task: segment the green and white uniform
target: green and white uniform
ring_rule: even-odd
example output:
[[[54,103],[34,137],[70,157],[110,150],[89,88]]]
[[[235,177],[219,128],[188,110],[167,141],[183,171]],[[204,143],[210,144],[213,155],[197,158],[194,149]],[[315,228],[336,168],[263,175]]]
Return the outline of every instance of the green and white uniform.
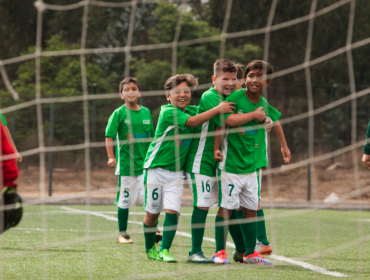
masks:
[[[194,128],[184,126],[190,116],[196,115],[197,111],[197,106],[186,106],[185,112],[170,104],[161,107],[161,109],[153,142],[150,145],[145,160],[144,165],[145,171],[144,175],[145,195],[144,210],[154,214],[158,213],[164,209],[173,210],[179,212],[180,210],[183,187],[183,174],[185,162],[193,136]]]
[[[231,210],[237,209],[241,206],[251,210],[257,210],[258,204],[258,187],[255,163],[255,138],[260,125],[257,121],[252,121],[238,127],[226,127],[226,131],[224,139],[221,144],[221,149],[223,157],[223,161],[218,164],[219,196],[219,206]],[[234,113],[248,113],[254,111],[252,104],[246,96],[244,88],[234,92],[226,98],[227,101],[236,103],[236,108]]]
[[[144,159],[154,133],[154,129],[150,110],[146,107],[140,106],[140,110],[132,110],[123,105],[114,111],[110,117],[105,132],[105,136],[117,140],[116,157],[117,165],[116,163],[115,173],[118,177],[118,190],[115,204],[121,208],[128,208],[134,204],[138,197],[142,200],[144,195],[143,180],[143,167]]]
[[[214,134],[216,126],[220,127],[224,123],[225,115],[219,114],[195,129],[195,134],[197,135],[193,140],[191,144],[185,167],[185,171],[187,174],[187,178],[190,189],[193,195],[193,207],[207,207],[216,206],[218,201],[218,191],[216,185],[217,181],[216,176],[216,162],[214,159],[213,143],[214,145]],[[205,112],[219,105],[225,99],[212,87],[202,94],[199,104],[198,114]]]
[[[258,195],[259,199],[261,199],[260,195],[262,179],[262,168],[267,167],[268,165],[268,157],[267,150],[268,144],[267,133],[264,127],[261,127],[258,131],[255,138],[256,148],[255,155],[255,159],[256,171],[258,179]],[[264,111],[267,116],[271,118],[273,122],[275,122],[280,119],[281,113],[269,104],[265,98],[261,96],[260,102],[256,103],[251,102],[251,108],[257,109],[257,108],[262,106]]]

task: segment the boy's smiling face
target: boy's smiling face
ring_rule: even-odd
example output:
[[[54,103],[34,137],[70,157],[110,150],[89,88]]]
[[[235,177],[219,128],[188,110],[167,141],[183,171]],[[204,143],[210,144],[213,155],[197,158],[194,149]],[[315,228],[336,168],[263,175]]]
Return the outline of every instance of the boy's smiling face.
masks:
[[[252,69],[247,75],[245,80],[246,86],[247,89],[250,94],[262,94],[263,90],[264,89],[270,85],[271,81],[272,80],[267,79],[267,75],[262,73],[264,72],[260,69]]]
[[[220,94],[227,96],[231,94],[235,89],[237,81],[237,73],[235,72],[229,73],[231,72],[223,72],[216,76],[212,76],[212,80],[214,85],[214,89]]]
[[[129,103],[135,103],[140,98],[141,94],[141,93],[138,87],[135,83],[131,82],[128,84],[124,84],[122,88],[121,96],[121,100],[122,99]]]
[[[183,82],[178,85],[169,91],[166,92],[166,97],[169,102],[174,106],[182,110],[183,111],[185,111],[185,107],[190,103],[191,97],[191,92],[190,88],[186,82]]]

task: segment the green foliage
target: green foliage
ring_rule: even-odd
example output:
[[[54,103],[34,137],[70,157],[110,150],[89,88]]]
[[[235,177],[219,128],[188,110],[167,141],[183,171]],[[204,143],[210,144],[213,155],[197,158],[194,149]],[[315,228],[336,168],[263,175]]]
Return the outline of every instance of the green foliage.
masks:
[[[175,4],[167,3],[160,3],[153,13],[157,18],[154,25],[148,32],[151,43],[155,44],[172,42],[175,38],[177,22],[181,12],[182,18],[179,41],[181,41],[214,36],[220,34],[220,30],[210,26],[207,22],[196,19],[194,15],[190,12],[181,10]],[[178,47],[177,54],[177,61],[178,67],[176,73],[191,73],[199,78],[200,82],[204,83],[209,81],[212,74],[212,68],[213,62],[217,59],[219,51],[219,40],[211,43],[205,43],[197,45]],[[172,70],[172,49],[168,49],[162,51],[148,54],[145,58],[146,64],[154,64],[154,68],[158,63],[158,59],[162,62],[167,65],[166,69]],[[139,73],[142,71],[148,72],[147,69],[140,69],[134,65],[134,72],[137,77],[148,75]],[[162,89],[163,85],[167,78],[171,76],[171,72],[166,73],[165,79],[161,79],[160,86],[155,89]],[[163,77],[164,73],[159,74],[156,70],[154,75]],[[160,71],[165,68],[161,67],[157,70]],[[141,84],[145,85],[144,80]]]
[[[77,96],[82,95],[82,84],[81,65],[79,56],[57,56],[55,57],[43,57],[40,59],[41,79],[41,96],[44,98]],[[54,131],[56,138],[64,144],[70,144],[81,143],[84,139],[84,134],[83,111],[82,102],[69,102],[55,104],[55,120]],[[18,103],[35,99],[36,94],[35,75],[35,60],[30,60],[20,65],[17,70],[16,89],[21,97]],[[104,77],[103,69],[95,63],[87,61],[86,66],[86,76],[90,95],[92,92],[92,84],[97,82],[100,92],[114,92],[118,81],[118,77],[116,73],[112,72],[108,77]],[[29,118],[30,115],[35,115],[35,107],[30,107],[16,112],[16,138],[25,138],[37,129],[36,122],[36,118]],[[51,37],[46,43],[45,51],[54,51],[74,49],[80,47],[75,44],[69,44],[64,41],[61,35],[58,34]],[[2,106],[7,106],[11,105],[10,94],[3,90],[0,92],[5,98],[2,99]],[[50,112],[49,105],[43,105],[43,119],[48,121]],[[28,53],[34,53],[35,47],[28,47]],[[103,119],[96,120],[106,123],[106,115]],[[114,104],[115,101],[107,101],[107,105]],[[45,133],[49,127],[46,122]]]
[[[245,44],[240,47],[236,48],[231,48],[227,49],[225,53],[225,57],[226,57],[237,63],[242,63],[240,64],[246,65],[251,61],[255,59],[262,59],[263,53],[263,51],[261,47],[256,45],[250,44]]]

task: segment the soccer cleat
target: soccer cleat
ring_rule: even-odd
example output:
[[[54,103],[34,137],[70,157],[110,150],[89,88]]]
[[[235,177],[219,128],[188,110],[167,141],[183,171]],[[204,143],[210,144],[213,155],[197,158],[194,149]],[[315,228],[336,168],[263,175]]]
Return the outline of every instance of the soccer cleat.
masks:
[[[202,251],[198,251],[198,252],[191,255],[189,254],[188,259],[187,257],[187,262],[198,263],[212,263],[213,261],[206,258],[203,253]]]
[[[269,242],[268,245],[265,245],[261,242],[257,242],[256,245],[256,246],[255,250],[261,254],[264,255],[271,255],[272,253],[272,247],[271,247]]]
[[[265,265],[271,265],[272,263],[268,260],[263,257],[260,253],[255,250],[253,254],[251,254],[247,255],[246,257],[244,252],[243,258],[243,262],[246,263],[256,264]]]
[[[156,258],[157,261],[170,262],[177,262],[177,260],[172,257],[167,249],[162,249],[164,250],[161,250],[158,254]]]
[[[117,239],[117,243],[124,244],[132,244],[133,242],[130,238],[130,236],[128,235],[122,236],[124,235],[119,235]]]
[[[233,260],[236,262],[243,263],[243,253],[241,253],[236,250],[233,252]]]
[[[155,260],[157,259],[158,251],[156,248],[156,247],[155,243],[152,248],[147,252],[147,257],[151,260]]]
[[[221,250],[213,254],[212,259],[213,263],[220,264],[230,264],[230,262],[227,258],[227,254],[226,254],[225,250]]]
[[[161,242],[162,238],[162,236],[161,232],[158,231],[156,232],[155,243],[159,244],[157,243]]]

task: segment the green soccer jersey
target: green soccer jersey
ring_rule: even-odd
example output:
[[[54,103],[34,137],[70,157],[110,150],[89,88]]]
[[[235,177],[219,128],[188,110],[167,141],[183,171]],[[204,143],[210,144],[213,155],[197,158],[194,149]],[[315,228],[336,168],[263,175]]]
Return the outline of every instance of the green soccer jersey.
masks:
[[[262,126],[258,131],[255,138],[256,149],[255,154],[255,162],[256,168],[261,168],[266,167],[268,166],[267,145],[267,134],[265,130],[265,127]],[[263,111],[265,112],[267,116],[271,118],[273,122],[276,122],[280,117],[281,115],[282,114],[269,104],[265,98],[261,96],[261,101],[256,104],[248,100],[251,104],[250,105],[253,111],[259,107],[263,106]]]
[[[195,129],[195,134],[201,137],[195,137],[192,141],[186,162],[185,171],[189,173],[194,173],[214,177],[216,168],[216,163],[214,159],[213,145],[214,141],[214,133],[216,126],[221,126],[224,121],[224,115],[220,114]],[[209,110],[219,105],[224,100],[223,96],[219,94],[211,87],[209,90],[203,93],[200,100],[198,114]]]
[[[137,176],[143,174],[143,167],[144,159],[150,143],[151,139],[154,135],[154,131],[150,109],[140,106],[140,110],[136,111],[127,108],[123,105],[114,111],[110,117],[105,132],[105,136],[117,140],[116,159],[117,163],[115,173],[116,175],[129,176]]]
[[[197,114],[197,106],[186,106],[186,111],[184,112],[178,108],[170,104],[161,107],[160,113],[154,139],[150,145],[145,159],[144,168],[160,168],[171,171],[183,171],[186,158],[192,139],[194,128],[184,126],[189,117]]]
[[[0,115],[2,124],[5,126],[7,126],[7,122],[6,122],[5,118],[1,112],[0,110]]]
[[[255,138],[260,124],[256,121],[251,121],[241,126],[235,127],[226,127],[226,131],[225,136],[221,144],[221,149],[223,156],[223,161],[218,164],[218,168],[227,172],[235,174],[244,174],[254,172],[256,168],[255,165]],[[234,92],[226,98],[226,101],[235,102],[236,104],[234,113],[248,113],[254,111],[254,108],[245,93],[243,88]]]

